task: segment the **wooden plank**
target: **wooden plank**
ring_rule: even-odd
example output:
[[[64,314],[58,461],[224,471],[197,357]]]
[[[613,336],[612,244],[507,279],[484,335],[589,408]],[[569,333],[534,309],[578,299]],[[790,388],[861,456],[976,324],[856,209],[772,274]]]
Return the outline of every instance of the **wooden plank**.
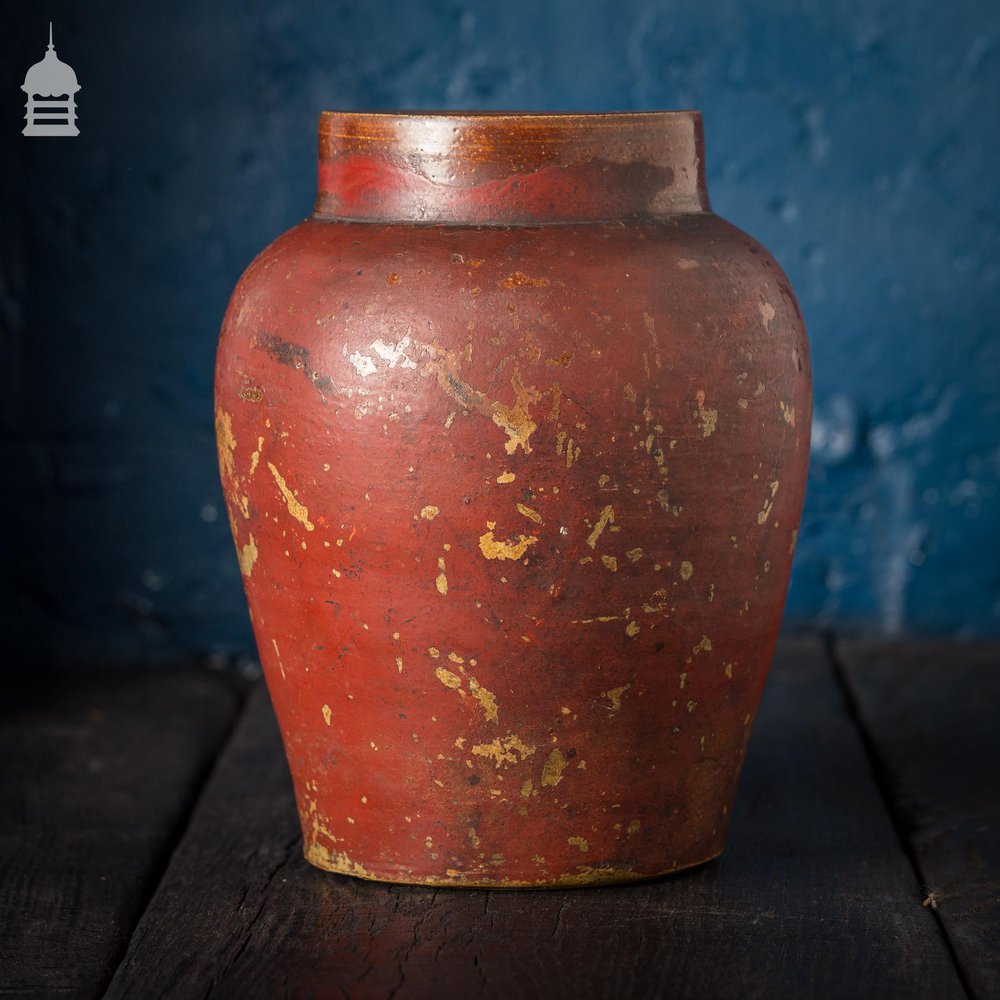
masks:
[[[429,997],[699,997],[821,998],[851,996],[965,996],[932,913],[921,907],[919,888],[873,782],[863,747],[821,646],[810,641],[785,643],[767,689],[743,779],[728,850],[721,860],[682,875],[632,886],[531,892],[428,889],[367,883],[314,870],[303,861],[292,795],[269,705],[260,690],[222,760],[109,989],[110,998],[145,996],[418,998]]]
[[[179,669],[100,669],[65,672],[11,669],[0,706],[0,937],[0,992],[4,997],[99,996],[109,980],[190,813],[194,797],[236,715],[241,698],[234,682],[220,674],[187,667]]]
[[[908,843],[926,888],[928,905],[935,907],[972,996],[1000,998],[1000,709],[1000,646],[921,642],[904,644],[846,644],[841,651],[846,679],[867,732],[900,829]]]

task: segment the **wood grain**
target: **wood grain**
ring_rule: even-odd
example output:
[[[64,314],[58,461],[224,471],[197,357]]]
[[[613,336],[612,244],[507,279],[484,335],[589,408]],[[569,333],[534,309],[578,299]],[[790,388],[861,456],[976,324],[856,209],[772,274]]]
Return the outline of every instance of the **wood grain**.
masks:
[[[497,892],[414,888],[369,883],[317,871],[304,863],[291,790],[267,696],[258,688],[108,992],[108,997],[463,997],[709,997],[789,998],[965,996],[933,914],[923,907],[917,882],[872,779],[867,758],[822,648],[813,640],[784,643],[765,695],[746,766],[727,853],[718,861],[679,876],[631,886],[591,889]]]
[[[10,672],[0,707],[0,943],[0,992],[4,997],[99,996],[111,976],[189,815],[192,801],[237,712],[240,699],[235,683],[224,676],[193,668],[165,670],[103,669],[72,672]]]
[[[886,790],[926,887],[927,904],[934,907],[952,945],[963,976],[973,997],[1000,997],[1000,651],[995,647],[922,642],[906,644],[846,644],[841,651],[847,681],[868,734]]]

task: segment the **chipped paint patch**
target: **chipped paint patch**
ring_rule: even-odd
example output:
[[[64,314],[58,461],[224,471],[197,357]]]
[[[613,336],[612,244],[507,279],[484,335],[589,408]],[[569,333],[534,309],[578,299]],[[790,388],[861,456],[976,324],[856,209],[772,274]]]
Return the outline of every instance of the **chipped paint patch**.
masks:
[[[258,558],[258,548],[253,535],[251,534],[247,543],[239,549],[238,555],[238,559],[242,575],[247,578],[251,576],[253,568]]]
[[[759,303],[759,311],[766,330],[771,334],[771,323],[776,316],[776,312],[773,306],[767,301]]]
[[[789,406],[780,400],[779,404],[783,419],[790,426],[794,428],[796,420],[795,410],[794,406]]]
[[[542,524],[543,522],[542,518],[537,512],[521,503],[517,503],[516,508],[522,515],[538,524]]]
[[[696,655],[703,651],[712,651],[713,648],[711,640],[707,636],[703,636],[699,643],[693,647],[693,654]]]
[[[405,369],[414,369],[418,366],[406,353],[407,348],[411,346],[411,337],[409,332],[395,344],[390,344],[380,339],[373,342],[370,347],[389,368],[399,367]]]
[[[439,573],[435,581],[436,590],[444,597],[448,592],[448,582],[445,570],[445,561],[443,557],[438,557],[438,565]]]
[[[629,637],[633,637],[638,634],[641,629],[639,623],[632,619],[627,625],[625,631]]]
[[[503,737],[499,737],[490,742],[473,746],[470,751],[475,755],[483,757],[494,761],[497,769],[504,765],[511,765],[522,761],[536,752],[536,747],[527,745],[515,734],[510,733]]]
[[[517,560],[523,557],[528,548],[539,540],[536,536],[527,536],[520,534],[516,540],[512,539],[501,540],[494,537],[495,522],[487,522],[488,531],[479,537],[479,547],[482,553],[487,559],[496,560]]]
[[[310,520],[307,508],[298,500],[287,484],[284,478],[273,464],[269,462],[268,467],[285,500],[289,513],[309,531],[314,531],[314,526]]]
[[[355,369],[358,375],[362,377],[366,377],[374,373],[378,370],[371,357],[366,355],[362,355],[358,352],[353,352],[347,359]]]
[[[529,406],[541,400],[541,394],[533,387],[525,387],[516,369],[510,381],[515,392],[515,403],[511,406],[498,402],[492,403],[492,421],[507,432],[508,440],[505,444],[505,449],[508,455],[513,455],[519,445],[526,454],[531,451],[529,440],[532,433],[537,429],[537,425],[531,418]]]
[[[569,762],[558,748],[554,748],[551,752],[543,767],[541,775],[541,786],[555,786],[559,784],[563,777],[563,772]]]
[[[496,478],[496,484],[506,484],[512,482],[516,479],[516,475],[512,472],[506,471]]]
[[[604,566],[612,572],[617,572],[618,566],[616,557],[608,555],[602,555],[601,560]]]
[[[237,444],[232,428],[232,422],[230,414],[221,409],[217,409],[215,425],[220,465],[224,477],[235,479],[234,454]]]
[[[683,580],[687,581],[692,577],[694,570],[693,565],[689,560],[685,560],[680,563],[679,570],[679,574]]]
[[[599,517],[585,543],[591,548],[595,549],[598,541],[607,526],[614,523],[615,515],[611,505],[608,505],[603,508]]]
[[[263,446],[264,439],[263,436],[259,436],[257,440],[257,448],[251,455],[251,461],[248,476],[252,477],[256,470],[259,461]]]
[[[429,521],[431,521],[440,513],[440,509],[436,506],[432,505],[427,505],[420,510],[420,517]]]
[[[322,714],[326,725],[329,726],[331,725],[332,714],[332,710],[328,704],[324,704],[322,707]]]
[[[486,721],[491,721],[498,722],[498,706],[495,695],[490,691],[479,684],[474,676],[469,680],[469,687],[471,692],[483,709],[485,715]]]
[[[533,278],[526,275],[523,272],[517,271],[509,275],[504,279],[498,283],[499,287],[507,289],[524,286],[535,287],[546,287],[550,285],[550,279],[546,277]]]
[[[703,437],[707,439],[716,429],[718,417],[718,410],[705,407],[706,394],[704,390],[699,389],[696,394],[697,411],[695,415],[701,428]]]
[[[587,852],[589,849],[589,843],[584,837],[574,836],[566,839],[568,844],[578,847],[581,852]]]
[[[629,561],[633,563],[642,558],[643,554],[642,548],[636,547],[626,552],[626,556]]]
[[[457,689],[461,687],[462,681],[460,677],[456,674],[442,666],[438,666],[435,671],[435,675],[442,684],[447,687],[453,689]]]
[[[624,685],[601,692],[600,696],[607,699],[610,703],[609,714],[614,715],[620,710],[624,693],[631,688],[631,684],[629,683]]]

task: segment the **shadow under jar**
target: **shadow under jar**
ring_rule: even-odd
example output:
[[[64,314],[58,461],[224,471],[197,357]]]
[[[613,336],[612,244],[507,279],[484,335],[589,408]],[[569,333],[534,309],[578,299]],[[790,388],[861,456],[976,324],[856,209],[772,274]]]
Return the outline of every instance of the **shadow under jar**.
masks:
[[[320,121],[319,191],[314,214],[264,249],[239,280],[224,321],[216,366],[216,419],[222,482],[256,638],[294,781],[307,859],[321,868],[366,878],[431,885],[521,887],[624,882],[688,868],[721,853],[736,784],[782,616],[805,486],[811,402],[808,351],[801,315],[784,273],[758,243],[711,212],[705,187],[702,124],[696,112],[613,114],[323,114]]]

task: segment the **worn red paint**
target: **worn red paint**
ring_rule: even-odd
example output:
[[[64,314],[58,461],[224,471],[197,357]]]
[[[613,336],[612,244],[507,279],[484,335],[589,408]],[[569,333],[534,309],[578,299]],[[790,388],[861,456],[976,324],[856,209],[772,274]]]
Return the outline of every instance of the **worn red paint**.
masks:
[[[786,279],[765,249],[709,211],[697,114],[593,116],[323,115],[318,211],[262,252],[240,280],[224,322],[216,372],[221,473],[257,640],[295,781],[308,858],[321,867],[372,878],[453,885],[548,885],[633,880],[697,864],[720,853],[736,782],[782,613],[804,488],[810,407],[808,354],[801,317]]]

